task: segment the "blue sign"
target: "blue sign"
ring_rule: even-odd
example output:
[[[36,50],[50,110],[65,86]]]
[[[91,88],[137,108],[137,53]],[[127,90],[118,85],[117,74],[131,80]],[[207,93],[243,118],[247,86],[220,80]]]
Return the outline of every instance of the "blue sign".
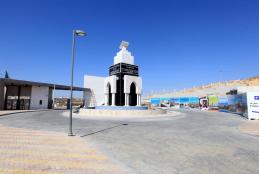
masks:
[[[254,96],[254,100],[259,100],[259,96]]]
[[[189,102],[195,104],[195,103],[198,104],[199,102],[199,98],[197,97],[190,97]]]
[[[221,106],[227,106],[229,104],[228,99],[227,97],[219,97],[219,101],[218,105]]]
[[[161,98],[152,98],[151,100],[151,104],[159,104],[161,100],[159,99]]]
[[[151,98],[150,102],[152,103],[150,104],[159,104],[161,102],[165,102],[165,101],[177,103],[181,103],[186,104],[190,103],[194,104],[197,103],[198,105],[199,101],[199,98],[197,97],[175,97],[173,98]]]

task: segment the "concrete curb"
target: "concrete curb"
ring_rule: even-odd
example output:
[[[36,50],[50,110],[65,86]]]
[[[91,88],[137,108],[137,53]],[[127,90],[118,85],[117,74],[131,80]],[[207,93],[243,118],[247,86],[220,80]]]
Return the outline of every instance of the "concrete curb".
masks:
[[[56,109],[40,109],[38,110],[24,110],[13,112],[5,113],[1,113],[1,110],[0,113],[0,117],[14,114],[17,114],[29,112],[35,112],[48,111],[52,111]]]
[[[164,118],[177,117],[181,115],[185,115],[185,114],[175,111],[174,111],[164,114],[145,115],[116,115],[118,116],[112,115],[101,115],[97,116],[89,115],[73,114],[73,118],[84,119],[105,120],[122,120],[127,119],[125,120],[132,119],[149,119]],[[69,117],[69,112],[64,112],[63,111],[62,116],[67,117]]]

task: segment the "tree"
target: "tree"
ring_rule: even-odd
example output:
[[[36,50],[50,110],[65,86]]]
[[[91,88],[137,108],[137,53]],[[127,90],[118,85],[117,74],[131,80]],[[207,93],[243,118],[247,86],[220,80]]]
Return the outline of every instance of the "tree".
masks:
[[[9,72],[5,71],[5,78],[10,78],[8,73]]]

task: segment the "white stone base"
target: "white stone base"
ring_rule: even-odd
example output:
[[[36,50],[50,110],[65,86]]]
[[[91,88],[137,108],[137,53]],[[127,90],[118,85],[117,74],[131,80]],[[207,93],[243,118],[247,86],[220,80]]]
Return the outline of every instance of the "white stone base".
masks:
[[[166,111],[162,110],[106,110],[88,109],[82,109],[84,108],[80,109],[79,114],[81,116],[152,116],[166,114]]]

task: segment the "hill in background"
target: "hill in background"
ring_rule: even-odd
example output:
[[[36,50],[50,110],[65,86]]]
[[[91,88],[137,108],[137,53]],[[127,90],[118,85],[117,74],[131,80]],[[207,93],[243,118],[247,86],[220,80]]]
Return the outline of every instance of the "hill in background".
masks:
[[[255,76],[257,77],[246,78],[248,79],[236,80],[232,80],[230,81],[213,83],[197,87],[195,87],[178,91],[173,92],[159,93],[155,93],[148,96],[147,98],[164,97],[185,97],[183,96],[196,97],[194,96],[200,97],[205,96],[210,94],[214,94],[218,96],[226,96],[226,93],[231,90],[241,86],[259,86],[259,76]]]

